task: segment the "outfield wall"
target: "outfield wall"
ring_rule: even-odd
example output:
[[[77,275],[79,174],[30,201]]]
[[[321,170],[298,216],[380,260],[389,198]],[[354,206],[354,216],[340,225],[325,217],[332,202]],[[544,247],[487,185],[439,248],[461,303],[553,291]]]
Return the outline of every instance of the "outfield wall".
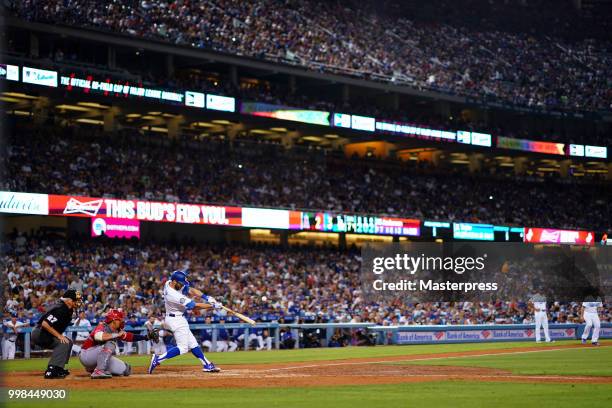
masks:
[[[381,333],[387,341],[384,343],[397,344],[431,344],[454,343],[481,342],[512,341],[535,341],[535,324],[515,325],[467,325],[447,326],[443,325],[437,326],[377,326],[369,327],[368,330]],[[551,338],[557,340],[575,340],[581,338],[584,328],[584,324],[549,324]],[[612,338],[612,323],[602,323],[600,338]]]
[[[304,345],[300,343],[304,331],[316,332],[320,338],[322,347],[326,347],[336,330],[347,332],[359,330],[377,334],[377,344],[396,344],[400,345],[419,344],[437,344],[514,341],[535,341],[535,328],[534,324],[516,325],[509,324],[503,325],[458,325],[454,326],[442,325],[402,326],[379,326],[368,323],[341,323],[295,324],[259,323],[255,327],[244,324],[191,324],[189,328],[197,333],[202,329],[212,329],[212,350],[216,349],[216,344],[220,328],[241,330],[245,335],[241,345],[247,350],[250,346],[249,333],[260,333],[265,329],[269,331],[275,349],[280,349],[280,329],[284,328],[290,332],[292,338],[296,340],[294,348],[298,349]],[[584,324],[550,324],[549,327],[552,338],[556,340],[579,340],[584,330]],[[29,359],[31,355],[30,338],[31,328],[27,327],[18,330],[24,337],[23,356]],[[600,339],[612,339],[612,323],[602,323],[600,334]],[[147,333],[144,326],[134,327],[126,326],[126,330],[134,332]],[[84,328],[70,327],[66,331],[67,336],[82,331],[88,331]]]

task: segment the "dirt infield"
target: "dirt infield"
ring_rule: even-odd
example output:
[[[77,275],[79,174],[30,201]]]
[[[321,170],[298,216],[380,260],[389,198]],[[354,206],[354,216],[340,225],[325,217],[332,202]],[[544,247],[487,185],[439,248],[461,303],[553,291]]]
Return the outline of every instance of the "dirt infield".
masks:
[[[577,347],[573,345],[545,348],[531,347],[437,354],[430,354],[360,359],[289,363],[283,364],[231,365],[224,367],[221,373],[212,374],[199,371],[199,367],[171,366],[160,366],[153,375],[147,375],[144,368],[136,368],[132,376],[94,381],[83,371],[75,372],[64,380],[51,381],[43,379],[40,372],[26,372],[12,373],[5,377],[5,386],[27,388],[107,389],[214,388],[240,388],[317,386],[390,384],[450,380],[460,380],[541,383],[599,383],[612,384],[612,377],[515,375],[505,370],[469,367],[401,365],[395,363],[406,361],[432,360],[440,358],[545,352]]]

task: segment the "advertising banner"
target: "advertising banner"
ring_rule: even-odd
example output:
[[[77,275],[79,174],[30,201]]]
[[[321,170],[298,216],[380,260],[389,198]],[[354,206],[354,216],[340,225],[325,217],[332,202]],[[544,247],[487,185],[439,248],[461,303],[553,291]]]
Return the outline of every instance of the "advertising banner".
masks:
[[[586,145],[585,148],[585,155],[586,157],[599,158],[606,159],[607,157],[607,147],[599,146],[594,146]]]
[[[585,145],[571,144],[569,146],[569,150],[568,152],[570,156],[584,156],[585,154]]]
[[[210,110],[215,110],[227,112],[235,112],[236,108],[236,99],[232,97],[220,96],[212,94],[206,94],[206,108]]]
[[[48,194],[18,193],[20,192],[8,192],[0,191],[0,213],[26,214],[39,215],[48,215]]]
[[[147,88],[125,81],[112,81],[109,78],[103,81],[93,80],[91,76],[84,78],[77,77],[75,74],[60,77],[60,85],[70,92],[77,88],[82,89],[86,93],[92,92],[105,94],[105,96],[126,97],[140,97],[153,99],[162,101],[183,103],[185,98],[185,93],[181,93],[159,89]]]
[[[251,208],[242,208],[242,227],[262,228],[283,229],[289,229],[289,210],[273,209]]]
[[[499,136],[497,139],[497,147],[501,148],[532,152],[548,154],[565,155],[565,146],[563,143],[559,143],[535,141],[524,139],[518,139]]]
[[[213,206],[207,205],[155,202],[136,200],[125,200],[70,196],[49,195],[49,215],[87,217],[111,218],[129,220],[215,225],[242,226],[242,208],[238,207]]]
[[[485,147],[491,147],[492,143],[492,136],[489,134],[479,133],[467,131],[457,131],[457,139],[456,139],[458,143],[469,144]]]
[[[424,128],[407,124],[390,122],[383,122],[377,121],[375,126],[378,131],[404,135],[410,137],[433,140],[452,142],[456,141],[456,132]]]
[[[330,126],[330,112],[313,110],[308,110],[280,105],[276,105],[264,103],[247,102],[243,102],[240,109],[240,113],[256,116],[279,119],[317,125]]]
[[[4,78],[11,81],[19,81],[19,67],[14,65],[0,64],[0,78]]]
[[[424,343],[422,342],[432,343],[444,341],[446,340],[446,331],[399,331],[397,334],[397,344]]]
[[[140,221],[134,220],[128,220],[112,218],[107,218],[97,217],[91,219],[91,237],[98,237],[103,235],[110,238],[140,238]]]
[[[612,338],[612,327],[601,327],[600,332],[600,338]]]
[[[453,223],[453,237],[456,239],[481,240],[482,241],[495,241],[494,232],[494,225],[482,224],[458,223]]]
[[[56,71],[45,70],[27,67],[24,66],[22,72],[22,82],[27,83],[52,87],[58,87],[58,75]]]
[[[524,241],[532,243],[545,243],[568,244],[594,245],[594,233],[589,231],[558,230],[556,229],[530,228],[525,228]]]
[[[374,131],[375,129],[375,119],[372,117],[367,117],[355,115],[351,115],[351,128],[355,130]]]
[[[185,94],[185,105],[187,106],[200,108],[204,108],[205,106],[205,94],[203,93],[190,91],[186,91]]]
[[[507,326],[494,326],[484,329],[467,327],[460,329],[432,331],[413,331],[409,328],[399,328],[396,339],[398,344],[425,343],[452,342],[475,342],[498,341],[527,340],[535,340],[535,328],[526,328],[522,327],[512,328]],[[576,339],[576,328],[574,326],[566,328],[550,328],[550,335],[552,339]]]

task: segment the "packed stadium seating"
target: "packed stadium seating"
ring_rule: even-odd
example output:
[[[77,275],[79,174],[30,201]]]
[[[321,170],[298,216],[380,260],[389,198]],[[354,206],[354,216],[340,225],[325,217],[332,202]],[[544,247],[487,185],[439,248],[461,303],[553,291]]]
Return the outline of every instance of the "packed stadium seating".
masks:
[[[609,185],[580,181],[518,177],[513,174],[464,174],[453,168],[439,171],[426,165],[385,160],[346,158],[343,154],[305,148],[295,148],[289,151],[278,145],[240,141],[233,143],[217,140],[171,142],[154,134],[143,136],[132,130],[126,130],[112,136],[90,129],[19,125],[11,134],[7,149],[7,176],[1,186],[3,190],[78,195],[97,197],[135,198],[175,202],[212,203],[339,211],[390,215],[423,219],[480,222],[507,225],[579,229],[610,230],[610,215]],[[581,203],[580,211],[566,203]]]
[[[4,316],[13,313],[33,321],[67,286],[84,292],[87,319],[97,321],[107,307],[122,307],[138,320],[146,319],[149,314],[160,315],[163,309],[160,288],[174,268],[187,268],[193,285],[261,321],[296,322],[373,322],[381,324],[458,324],[519,323],[530,322],[525,299],[510,299],[506,301],[456,302],[417,303],[398,300],[381,304],[366,301],[360,288],[359,277],[361,258],[358,252],[313,247],[285,248],[270,246],[224,246],[177,243],[112,242],[103,238],[70,240],[51,236],[14,234],[2,244],[9,284],[5,286]],[[577,303],[550,303],[551,321],[561,323],[579,321]],[[606,310],[602,315],[604,321],[612,321],[612,311]],[[191,317],[193,321],[203,322],[203,317],[196,313]]]
[[[612,110],[612,55],[608,46],[612,20],[602,15],[578,15],[551,0],[530,0],[518,8],[513,2],[490,0],[473,7],[474,0],[439,0],[435,14],[421,1],[225,0],[115,0],[103,3],[90,0],[5,0],[7,14],[24,20],[106,32],[270,62],[272,67],[284,65],[470,98],[445,110],[435,97],[407,96],[398,110],[358,92],[344,98],[341,92],[296,92],[285,77],[264,74],[256,81],[229,79],[229,65],[214,65],[221,73],[189,68],[170,73],[148,72],[149,68],[94,66],[96,72],[109,72],[107,77],[169,89],[203,91],[250,101],[364,115],[438,129],[485,132],[497,136],[608,146],[610,126],[599,118]],[[553,170],[548,175],[516,174],[487,152],[487,163],[474,172],[446,161],[435,165],[425,160],[347,156],[340,148],[328,149],[306,143],[289,147],[248,133],[193,134],[183,128],[177,139],[141,128],[130,128],[117,116],[117,131],[103,133],[98,120],[80,126],[72,116],[56,106],[43,114],[22,111],[8,116],[6,139],[0,143],[0,191],[295,209],[382,215],[429,220],[609,232],[612,228],[611,182],[600,173],[560,178]],[[44,227],[25,233],[15,231],[0,242],[0,266],[9,284],[3,286],[3,320],[15,315],[33,325],[41,314],[68,287],[84,292],[86,317],[94,323],[110,308],[124,308],[131,321],[141,323],[150,315],[163,318],[164,307],[160,290],[173,269],[186,269],[194,286],[261,322],[297,323],[366,322],[382,325],[457,325],[534,323],[526,302],[542,269],[528,261],[514,267],[507,288],[477,302],[420,302],[400,298],[373,301],[361,292],[361,254],[353,247],[306,247],[248,243],[245,229],[224,244],[174,240],[150,233],[143,241],[85,237],[76,227],[50,232]],[[63,74],[91,74],[92,65],[84,65],[81,44],[68,51],[61,40],[49,55],[28,55],[26,40],[15,53],[10,42],[2,57],[34,62]],[[578,302],[549,302],[550,323],[583,323]],[[56,86],[47,91],[55,98],[77,99],[81,96]],[[612,324],[612,309],[607,304],[599,317]],[[346,344],[347,339],[338,331],[329,344]],[[135,106],[141,101],[127,97],[116,105]],[[190,322],[205,322],[204,313],[192,312]],[[235,320],[215,311],[212,322]],[[31,100],[48,96],[34,85]],[[190,108],[169,104],[173,112]],[[450,155],[452,148],[441,147],[442,155]],[[26,94],[32,84],[21,82]]]
[[[159,0],[142,1],[136,9],[133,1],[114,1],[102,7],[95,1],[26,0],[9,2],[13,14],[27,20],[86,27],[277,62],[302,66],[312,70],[344,74],[372,80],[406,84],[413,87],[537,108],[581,110],[611,110],[612,93],[608,80],[612,77],[610,56],[600,36],[607,25],[602,25],[600,31],[586,30],[584,36],[568,35],[570,18],[555,6],[549,7],[552,17],[563,23],[543,34],[538,28],[529,32],[505,31],[512,19],[496,24],[503,16],[492,12],[482,24],[478,14],[462,20],[457,15],[440,13],[443,19],[432,21],[422,17],[410,7],[397,2],[378,7],[376,2],[271,1],[263,0],[248,2],[229,0],[210,2],[175,2]],[[574,17],[581,26],[588,26],[588,20]]]

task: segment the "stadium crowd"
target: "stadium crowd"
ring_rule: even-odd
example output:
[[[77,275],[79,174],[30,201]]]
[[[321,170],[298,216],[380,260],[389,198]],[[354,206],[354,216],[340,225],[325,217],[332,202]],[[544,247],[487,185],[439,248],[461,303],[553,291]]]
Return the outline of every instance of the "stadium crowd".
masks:
[[[71,239],[39,233],[29,235],[15,232],[2,243],[3,274],[9,283],[4,286],[4,321],[9,322],[12,315],[24,323],[35,324],[38,316],[68,288],[82,291],[85,305],[79,318],[95,325],[109,308],[122,308],[128,317],[128,325],[137,326],[152,317],[163,320],[163,304],[161,290],[173,269],[187,269],[191,285],[261,322],[291,323],[296,322],[372,322],[384,325],[464,324],[508,324],[533,323],[533,317],[527,307],[527,298],[487,299],[476,301],[418,303],[401,297],[384,302],[372,300],[362,289],[360,282],[361,257],[358,251],[311,247],[282,247],[259,245],[225,245],[164,242],[113,241],[105,238],[87,239]],[[549,303],[550,320],[556,323],[580,322],[579,303]],[[231,322],[235,319],[221,312],[208,320],[198,311],[189,316],[190,322]],[[525,274],[525,269],[520,265],[512,274],[527,286],[532,285],[523,278],[536,274]],[[612,322],[612,310],[606,308],[601,315],[603,321]]]
[[[34,126],[19,124],[9,134],[5,150],[7,172],[0,185],[3,190],[161,201],[278,207],[377,214],[433,220],[475,222],[509,225],[609,231],[610,227],[610,185],[567,179],[518,177],[513,174],[465,174],[454,168],[437,170],[427,164],[389,160],[347,158],[341,153],[297,147],[288,151],[279,145],[214,139],[171,142],[154,134],[141,135],[130,129],[113,135],[97,134],[97,130],[72,127]],[[580,212],[566,203],[582,203]]]
[[[364,2],[284,1],[262,0],[248,2],[229,0],[199,2],[155,0],[136,2],[128,0],[114,0],[101,7],[99,2],[88,0],[27,0],[9,2],[13,13],[25,20],[58,23],[80,27],[88,27],[244,56],[304,66],[312,70],[345,74],[471,97],[537,108],[581,110],[608,110],[612,109],[611,62],[605,39],[592,38],[568,38],[551,33],[547,34],[497,30],[507,25],[462,23],[460,19],[448,18],[443,22],[418,18],[400,2]]]

